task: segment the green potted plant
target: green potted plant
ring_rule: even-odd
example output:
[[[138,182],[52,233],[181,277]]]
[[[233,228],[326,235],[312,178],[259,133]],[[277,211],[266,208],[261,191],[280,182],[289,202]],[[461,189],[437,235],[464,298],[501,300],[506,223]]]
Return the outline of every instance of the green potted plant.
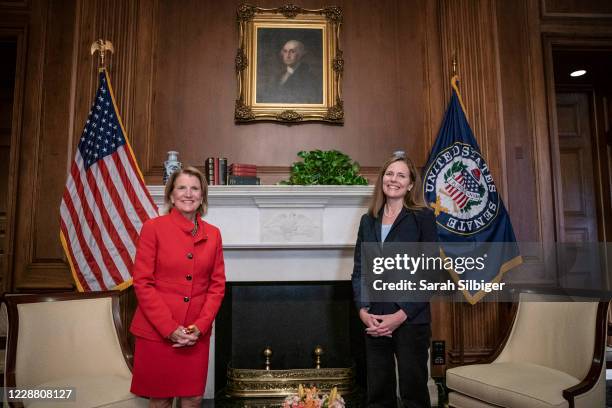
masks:
[[[352,160],[348,155],[336,150],[323,151],[319,150],[313,150],[311,151],[300,151],[297,155],[304,160],[299,162],[294,162],[291,168],[291,177],[287,180],[281,181],[281,184],[298,185],[367,185],[369,181],[359,174],[360,167],[358,163]]]

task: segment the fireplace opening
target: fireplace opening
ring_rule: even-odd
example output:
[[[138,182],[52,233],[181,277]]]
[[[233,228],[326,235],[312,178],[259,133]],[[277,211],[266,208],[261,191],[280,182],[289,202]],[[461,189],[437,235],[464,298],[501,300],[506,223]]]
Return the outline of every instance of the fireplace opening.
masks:
[[[226,287],[226,295],[216,320],[215,345],[215,392],[221,392],[226,385],[228,363],[234,368],[265,369],[264,348],[269,347],[272,351],[270,369],[277,370],[316,368],[314,348],[321,345],[324,353],[321,357],[321,368],[332,368],[355,367],[356,383],[362,387],[365,383],[363,329],[352,300],[352,290],[350,281],[331,281],[327,282],[229,282]]]

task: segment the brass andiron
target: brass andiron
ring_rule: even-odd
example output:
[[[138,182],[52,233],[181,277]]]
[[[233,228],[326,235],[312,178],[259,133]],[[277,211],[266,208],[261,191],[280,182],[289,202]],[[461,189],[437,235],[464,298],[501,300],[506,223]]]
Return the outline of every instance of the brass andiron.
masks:
[[[266,346],[262,353],[265,358],[265,369],[269,371],[270,370],[271,358],[273,354],[272,349],[268,346]]]
[[[319,345],[317,345],[314,350],[315,361],[316,369],[320,369],[321,367],[321,357],[324,353],[324,349]]]
[[[329,393],[336,387],[337,391],[343,395],[349,395],[355,391],[355,366],[334,368],[321,367],[321,358],[325,352],[321,345],[316,345],[313,351],[313,356],[316,368],[284,369],[271,369],[272,348],[268,345],[262,350],[261,354],[265,359],[265,368],[251,369],[233,367],[231,363],[227,366],[227,383],[225,392],[228,397],[237,398],[263,398],[260,402],[246,405],[238,404],[255,408],[274,407],[280,407],[281,403],[268,404],[266,398],[284,398],[290,395],[294,395],[300,385],[307,384],[322,392]]]

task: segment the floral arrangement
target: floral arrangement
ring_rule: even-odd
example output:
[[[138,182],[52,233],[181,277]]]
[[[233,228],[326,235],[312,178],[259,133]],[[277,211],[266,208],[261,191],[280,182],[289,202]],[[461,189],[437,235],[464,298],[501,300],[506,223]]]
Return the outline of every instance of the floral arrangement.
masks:
[[[318,389],[314,386],[307,388],[303,387],[300,383],[297,395],[293,395],[286,398],[283,404],[283,408],[345,408],[345,401],[337,391],[337,387],[334,387],[329,394],[330,395],[324,394],[320,395]]]

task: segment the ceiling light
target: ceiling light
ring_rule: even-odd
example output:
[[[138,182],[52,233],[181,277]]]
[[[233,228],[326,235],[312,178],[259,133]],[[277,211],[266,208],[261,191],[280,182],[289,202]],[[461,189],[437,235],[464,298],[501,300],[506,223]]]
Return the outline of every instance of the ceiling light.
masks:
[[[573,77],[579,77],[585,75],[587,71],[583,69],[579,69],[581,70],[576,70],[570,73],[570,76]]]

